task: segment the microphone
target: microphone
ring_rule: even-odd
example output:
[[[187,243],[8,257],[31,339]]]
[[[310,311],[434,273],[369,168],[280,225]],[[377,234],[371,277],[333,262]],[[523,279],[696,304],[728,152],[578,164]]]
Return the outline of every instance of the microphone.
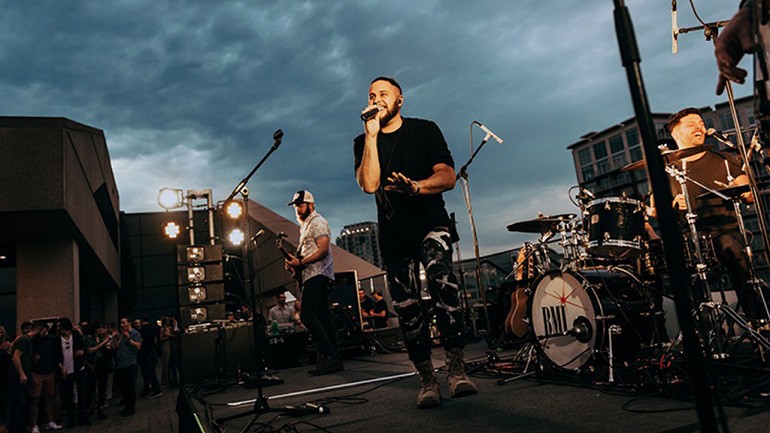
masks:
[[[257,238],[265,233],[265,231],[264,229],[260,229],[250,240],[250,242],[254,242]]]
[[[295,414],[329,414],[330,410],[328,407],[311,403],[307,403],[297,406],[285,406],[284,408]]]
[[[368,110],[362,113],[360,117],[363,122],[367,121],[376,115],[378,112],[383,110],[383,108],[379,106],[375,106],[375,107]]]
[[[706,135],[709,136],[713,137],[718,141],[728,146],[729,147],[734,148],[735,146],[729,139],[720,132],[713,128],[709,128],[706,132]]]
[[[678,54],[678,38],[679,30],[677,24],[677,5],[676,0],[672,0],[671,18],[672,20],[672,54]]]
[[[486,141],[490,138],[492,138],[498,142],[500,144],[504,143],[502,139],[496,135],[484,125],[477,121],[473,121],[473,124],[474,123],[480,127],[487,135],[487,137],[483,140]]]
[[[567,336],[571,336],[575,338],[582,343],[587,343],[592,337],[593,329],[590,321],[586,318],[582,316],[578,316],[573,322],[573,326],[569,330],[564,331],[563,335]]]
[[[279,238],[286,238],[289,236],[287,235],[282,231],[276,236]]]
[[[283,130],[279,129],[274,132],[273,138],[274,142],[273,147],[274,149],[278,147],[281,144],[283,135],[284,135]]]

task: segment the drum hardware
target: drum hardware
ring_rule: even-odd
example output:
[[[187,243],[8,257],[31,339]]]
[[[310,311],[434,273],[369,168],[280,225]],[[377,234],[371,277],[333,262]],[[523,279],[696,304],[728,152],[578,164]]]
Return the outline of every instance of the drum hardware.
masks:
[[[693,155],[714,149],[715,145],[701,145],[687,148],[670,150],[662,150],[660,153],[661,157],[668,163],[673,163]],[[646,160],[644,159],[629,164],[621,168],[622,172],[630,171],[638,169],[642,169],[646,167]]]
[[[767,286],[765,282],[758,278],[756,274],[756,265],[751,245],[745,225],[741,210],[741,194],[751,191],[749,185],[736,185],[716,190],[706,187],[707,192],[699,195],[698,199],[718,197],[724,200],[728,200],[732,203],[739,229],[744,242],[746,255],[748,263],[749,278],[747,282],[758,295],[761,300],[765,315],[765,319],[770,319],[770,312],[767,301],[764,295],[762,288]]]

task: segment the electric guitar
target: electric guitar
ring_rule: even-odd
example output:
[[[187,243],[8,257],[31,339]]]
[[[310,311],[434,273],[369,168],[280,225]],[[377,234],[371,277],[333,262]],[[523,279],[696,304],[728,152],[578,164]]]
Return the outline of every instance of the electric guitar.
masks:
[[[276,239],[276,246],[282,254],[286,260],[292,260],[292,255],[285,247],[282,242],[283,237],[284,238],[288,236],[283,232],[280,232]],[[302,271],[301,267],[292,267],[286,264],[285,269],[291,273],[293,279],[295,279],[299,284],[301,288],[302,285]],[[303,258],[298,252],[293,256],[300,260]]]
[[[534,277],[534,245],[527,243],[519,251],[516,262],[517,270],[514,280],[517,281],[517,287],[511,295],[511,309],[505,320],[505,330],[508,335],[523,338],[527,333],[529,329],[528,321],[526,321],[527,311],[527,305],[530,292],[529,286]]]

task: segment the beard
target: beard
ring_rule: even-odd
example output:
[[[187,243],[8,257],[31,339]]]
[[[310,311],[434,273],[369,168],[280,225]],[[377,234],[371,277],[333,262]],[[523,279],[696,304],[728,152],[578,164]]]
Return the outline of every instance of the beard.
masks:
[[[304,222],[307,218],[312,212],[312,211],[309,206],[304,213],[297,213],[297,219],[300,223]]]
[[[387,125],[400,111],[400,107],[394,103],[392,106],[387,106],[382,115],[380,119],[380,125],[383,126]]]

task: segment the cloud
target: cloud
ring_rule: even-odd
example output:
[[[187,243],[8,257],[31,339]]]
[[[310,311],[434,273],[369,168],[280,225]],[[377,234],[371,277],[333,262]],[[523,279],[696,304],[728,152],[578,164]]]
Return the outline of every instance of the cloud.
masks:
[[[493,252],[527,240],[526,235],[507,233],[506,224],[536,217],[538,212],[559,213],[571,210],[567,190],[577,180],[568,146],[589,130],[600,130],[634,115],[624,71],[621,67],[610,2],[496,1],[477,2],[456,0],[408,2],[345,1],[215,2],[188,1],[48,2],[6,2],[0,21],[0,106],[4,115],[63,116],[105,130],[124,211],[156,211],[155,196],[163,185],[191,189],[211,188],[223,199],[271,148],[273,131],[281,128],[285,139],[251,180],[252,198],[293,220],[287,201],[295,189],[310,188],[319,199],[319,207],[337,233],[344,225],[375,218],[373,198],[359,191],[353,176],[352,138],[363,130],[357,113],[365,106],[368,83],[375,75],[395,75],[405,88],[405,115],[432,119],[441,126],[459,167],[470,155],[470,130],[476,147],[482,133],[469,125],[478,119],[506,140],[503,145],[488,143],[470,168],[470,186],[482,252]],[[670,55],[670,11],[665,3],[628,0],[643,60],[642,67],[653,110],[671,112],[683,106],[721,103],[713,94],[715,75],[710,45],[694,33],[680,37],[680,55]],[[459,216],[464,257],[473,251],[463,197],[459,187],[445,194],[448,207]],[[729,18],[736,4],[698,2],[699,12],[710,21]],[[695,25],[691,12],[680,6],[680,27]],[[749,94],[745,85],[737,95]]]

